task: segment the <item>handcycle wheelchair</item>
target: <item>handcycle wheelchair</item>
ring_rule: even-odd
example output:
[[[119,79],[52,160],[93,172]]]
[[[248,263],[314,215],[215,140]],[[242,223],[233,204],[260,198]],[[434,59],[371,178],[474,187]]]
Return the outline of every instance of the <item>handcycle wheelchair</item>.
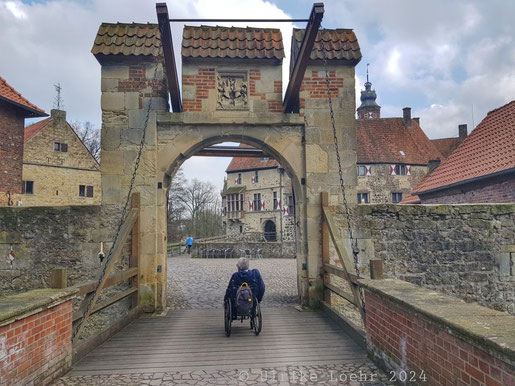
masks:
[[[261,332],[262,326],[262,316],[259,302],[253,296],[254,305],[251,310],[249,314],[245,314],[241,315],[235,310],[230,299],[224,300],[224,318],[225,332],[227,337],[229,337],[231,333],[232,322],[240,319],[242,324],[244,320],[250,319],[250,329],[253,330],[256,336]]]

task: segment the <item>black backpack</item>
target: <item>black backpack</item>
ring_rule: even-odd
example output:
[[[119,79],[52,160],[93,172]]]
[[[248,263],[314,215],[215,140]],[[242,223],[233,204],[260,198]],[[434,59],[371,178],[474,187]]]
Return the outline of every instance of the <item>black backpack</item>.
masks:
[[[236,295],[235,302],[237,314],[239,316],[250,316],[253,305],[253,300],[254,302],[252,291],[249,285],[245,281],[237,290]]]

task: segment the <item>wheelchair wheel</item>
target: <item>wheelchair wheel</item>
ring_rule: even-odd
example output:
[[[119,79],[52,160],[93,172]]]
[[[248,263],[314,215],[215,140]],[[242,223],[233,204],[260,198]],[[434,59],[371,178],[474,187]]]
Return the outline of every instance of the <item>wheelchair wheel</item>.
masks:
[[[224,313],[224,323],[226,336],[229,337],[231,333],[232,315],[232,308],[231,301],[227,301],[225,302]]]
[[[255,314],[254,316],[251,324],[253,325],[255,335],[257,336],[261,332],[262,326],[262,316],[261,312],[260,305],[258,302],[256,305]]]

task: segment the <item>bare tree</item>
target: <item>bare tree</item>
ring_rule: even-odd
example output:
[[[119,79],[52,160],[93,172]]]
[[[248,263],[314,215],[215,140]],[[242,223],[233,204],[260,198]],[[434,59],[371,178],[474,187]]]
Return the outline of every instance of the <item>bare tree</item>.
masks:
[[[179,241],[181,237],[188,235],[192,235],[197,238],[215,236],[223,233],[221,217],[221,207],[220,198],[215,187],[210,183],[197,180],[187,181],[181,170],[173,177],[169,193],[168,210],[168,231],[170,240]]]
[[[76,121],[71,123],[72,127],[78,136],[96,160],[99,161],[100,159],[101,142],[100,141],[100,130],[96,129],[92,123],[88,121],[83,123]]]

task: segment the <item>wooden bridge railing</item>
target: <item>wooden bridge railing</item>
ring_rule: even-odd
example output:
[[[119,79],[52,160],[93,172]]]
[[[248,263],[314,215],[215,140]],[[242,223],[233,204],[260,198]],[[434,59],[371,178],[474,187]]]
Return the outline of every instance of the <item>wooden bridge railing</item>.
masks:
[[[140,229],[140,197],[139,193],[133,193],[131,200],[131,207],[125,220],[120,230],[119,236],[115,242],[110,260],[106,264],[104,274],[100,280],[93,280],[72,286],[79,291],[78,295],[84,296],[80,305],[73,315],[73,330],[74,334],[73,343],[77,345],[79,336],[85,323],[90,316],[124,299],[131,297],[129,314],[123,319],[116,322],[85,342],[80,344],[81,348],[77,350],[82,351],[81,356],[92,349],[113,334],[140,313],[139,300],[139,282]],[[123,249],[127,242],[129,235],[131,235],[131,251],[129,259],[129,265],[128,270],[113,272],[116,265],[120,262]],[[66,270],[62,269],[55,269],[52,274],[52,288],[67,288]],[[129,288],[113,294],[104,301],[98,301],[103,290],[123,283],[129,280]],[[75,346],[73,354],[77,353]]]
[[[321,249],[324,295],[323,293],[324,302],[328,307],[332,308],[332,294],[344,299],[358,310],[363,321],[365,316],[364,306],[360,294],[360,286],[356,269],[347,249],[344,245],[335,221],[335,217],[333,211],[329,206],[329,195],[325,192],[321,192],[321,198],[322,220],[321,224],[322,240],[322,251]],[[382,260],[378,260],[370,259],[370,279],[383,279],[383,264]],[[332,241],[340,262],[341,266],[335,265],[330,263],[330,241]],[[342,279],[348,283],[348,286],[340,286],[331,282],[330,276],[332,275]]]
[[[327,192],[321,192],[322,223],[322,265],[324,273],[324,299],[330,306],[330,291],[342,297],[358,308],[364,321],[364,311],[361,305],[358,282],[353,263],[344,245],[335,221],[333,212],[329,205],[329,196]],[[331,284],[329,278],[330,273],[331,274],[344,279],[349,283],[350,293],[341,288]],[[331,239],[341,264],[341,267],[330,264],[330,256],[329,241]]]

